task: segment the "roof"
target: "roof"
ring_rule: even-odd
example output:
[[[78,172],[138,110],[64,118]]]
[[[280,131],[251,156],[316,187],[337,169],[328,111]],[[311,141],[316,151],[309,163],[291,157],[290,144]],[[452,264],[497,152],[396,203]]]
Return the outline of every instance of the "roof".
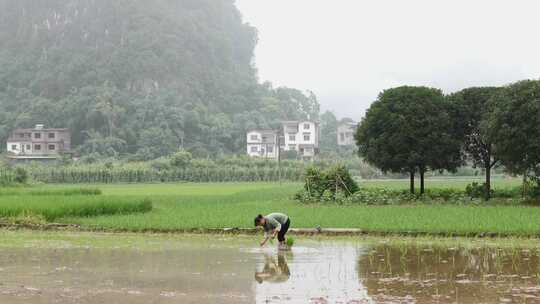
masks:
[[[61,157],[61,155],[57,154],[52,154],[48,155],[7,155],[8,158],[13,159],[57,159]]]
[[[65,128],[45,128],[41,129],[31,128],[26,129],[20,128],[21,129],[16,129],[11,133],[24,133],[40,131],[42,132],[53,131],[69,131],[69,129]]]
[[[255,129],[251,130],[248,130],[247,134],[248,133],[256,132],[260,133],[275,134],[277,133],[277,131],[269,129]]]
[[[293,124],[308,123],[319,124],[319,122],[310,120],[298,120],[296,121],[282,121],[282,124],[292,125]]]

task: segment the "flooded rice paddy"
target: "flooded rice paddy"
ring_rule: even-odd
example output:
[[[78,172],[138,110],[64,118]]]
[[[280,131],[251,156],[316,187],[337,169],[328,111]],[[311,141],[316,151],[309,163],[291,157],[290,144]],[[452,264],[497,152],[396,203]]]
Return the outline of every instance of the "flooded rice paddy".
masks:
[[[396,241],[381,239],[297,239],[295,247],[289,252],[279,252],[273,247],[258,249],[256,239],[244,237],[202,236],[174,236],[82,234],[53,234],[22,232],[3,232],[4,243],[0,245],[0,303],[128,303],[132,304],[145,303],[359,303],[540,303],[540,247],[537,242],[531,247],[526,240],[523,247],[505,244],[462,240],[456,241]]]

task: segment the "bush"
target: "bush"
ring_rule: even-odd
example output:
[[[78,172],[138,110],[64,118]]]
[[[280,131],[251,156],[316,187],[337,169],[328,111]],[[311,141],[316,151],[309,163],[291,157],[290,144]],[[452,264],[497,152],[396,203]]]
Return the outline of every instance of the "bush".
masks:
[[[21,167],[17,167],[14,172],[14,181],[19,184],[26,184],[28,181],[28,173],[25,169]]]
[[[190,163],[192,159],[192,155],[190,152],[186,151],[179,151],[171,156],[171,165],[178,168],[178,167],[182,168],[187,167]]]
[[[297,194],[297,199],[306,199],[312,201],[322,201],[326,202],[340,200],[341,197],[347,197],[360,190],[357,184],[351,176],[347,168],[342,165],[338,165],[322,171],[319,167],[310,167],[306,169],[305,178],[304,192]]]
[[[525,190],[525,195],[536,199],[536,198],[540,198],[540,177],[534,176],[533,176],[526,179],[524,184]]]
[[[467,186],[465,192],[470,198],[485,198],[487,193],[487,187],[486,183],[480,184],[476,182],[474,182],[468,185]],[[493,196],[493,190],[491,190],[491,196]]]

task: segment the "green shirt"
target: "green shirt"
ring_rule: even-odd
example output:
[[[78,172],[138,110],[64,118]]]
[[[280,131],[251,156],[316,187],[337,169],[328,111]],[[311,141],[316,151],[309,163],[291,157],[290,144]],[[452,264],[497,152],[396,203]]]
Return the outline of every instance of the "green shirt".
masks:
[[[285,224],[289,218],[288,217],[287,215],[280,213],[271,213],[265,217],[266,221],[264,228],[265,232],[270,232],[275,230],[279,231],[281,230],[281,226]]]

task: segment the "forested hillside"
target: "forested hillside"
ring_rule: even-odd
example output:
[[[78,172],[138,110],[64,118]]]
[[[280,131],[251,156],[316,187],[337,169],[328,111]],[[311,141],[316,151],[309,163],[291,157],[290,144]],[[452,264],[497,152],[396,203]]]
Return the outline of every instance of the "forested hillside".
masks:
[[[0,138],[3,142],[14,127],[30,127],[40,122],[50,127],[66,127],[72,130],[74,144],[82,154],[109,156],[128,155],[141,159],[149,159],[172,153],[182,146],[197,156],[228,154],[244,151],[245,131],[250,128],[276,127],[281,119],[296,119],[319,116],[319,105],[314,95],[287,88],[274,88],[269,84],[259,84],[253,58],[257,37],[256,29],[244,23],[232,0],[0,0]]]

